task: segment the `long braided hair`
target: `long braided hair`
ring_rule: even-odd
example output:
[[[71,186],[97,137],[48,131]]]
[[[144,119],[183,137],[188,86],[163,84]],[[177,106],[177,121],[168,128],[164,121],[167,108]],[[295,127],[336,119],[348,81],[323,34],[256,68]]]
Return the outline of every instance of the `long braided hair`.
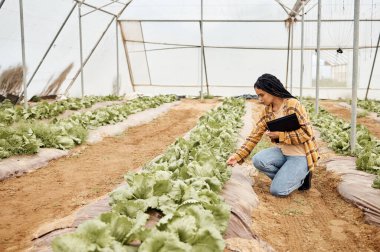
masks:
[[[274,76],[270,74],[266,73],[259,77],[254,85],[254,88],[260,89],[274,96],[282,98],[296,98],[290,94],[284,87],[280,80]]]

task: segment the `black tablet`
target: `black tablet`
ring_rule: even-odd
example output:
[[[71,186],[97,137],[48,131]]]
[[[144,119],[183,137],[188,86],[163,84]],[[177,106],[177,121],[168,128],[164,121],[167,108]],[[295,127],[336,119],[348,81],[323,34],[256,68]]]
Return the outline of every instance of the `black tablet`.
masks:
[[[286,132],[292,131],[296,130],[300,128],[300,125],[297,117],[295,113],[282,117],[278,118],[274,120],[267,122],[268,129],[273,132],[275,131]]]

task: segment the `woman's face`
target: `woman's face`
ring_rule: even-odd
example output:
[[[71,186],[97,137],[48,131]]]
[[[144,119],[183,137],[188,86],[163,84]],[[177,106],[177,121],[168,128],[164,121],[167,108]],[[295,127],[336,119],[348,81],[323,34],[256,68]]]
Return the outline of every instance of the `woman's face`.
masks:
[[[260,102],[262,102],[265,106],[269,105],[273,103],[273,100],[274,96],[268,93],[261,89],[255,88],[255,91],[259,98]]]

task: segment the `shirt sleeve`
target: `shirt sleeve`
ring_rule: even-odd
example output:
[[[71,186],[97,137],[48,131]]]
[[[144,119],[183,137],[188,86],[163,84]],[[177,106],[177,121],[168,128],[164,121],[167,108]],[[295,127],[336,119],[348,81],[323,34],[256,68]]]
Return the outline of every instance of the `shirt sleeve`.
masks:
[[[256,123],[256,127],[255,127],[247,138],[243,145],[235,152],[234,156],[238,163],[240,164],[244,162],[244,160],[251,152],[255,147],[262,137],[262,136],[267,129],[266,121],[265,120],[266,115],[265,108],[261,113],[259,121]]]
[[[295,113],[301,126],[300,128],[294,131],[286,132],[279,132],[279,142],[285,144],[290,144],[294,145],[298,144],[302,144],[306,142],[312,138],[312,128],[306,111],[303,105],[298,101],[297,101],[294,106],[289,106],[290,113]]]

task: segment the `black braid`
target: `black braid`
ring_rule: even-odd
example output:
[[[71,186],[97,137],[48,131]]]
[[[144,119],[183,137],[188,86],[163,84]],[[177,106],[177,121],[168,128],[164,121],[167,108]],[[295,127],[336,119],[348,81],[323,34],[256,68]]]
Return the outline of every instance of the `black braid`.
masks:
[[[270,74],[263,74],[263,75],[259,77],[254,85],[254,88],[260,89],[274,96],[282,98],[296,98],[290,94],[284,87],[280,80],[274,76]]]

